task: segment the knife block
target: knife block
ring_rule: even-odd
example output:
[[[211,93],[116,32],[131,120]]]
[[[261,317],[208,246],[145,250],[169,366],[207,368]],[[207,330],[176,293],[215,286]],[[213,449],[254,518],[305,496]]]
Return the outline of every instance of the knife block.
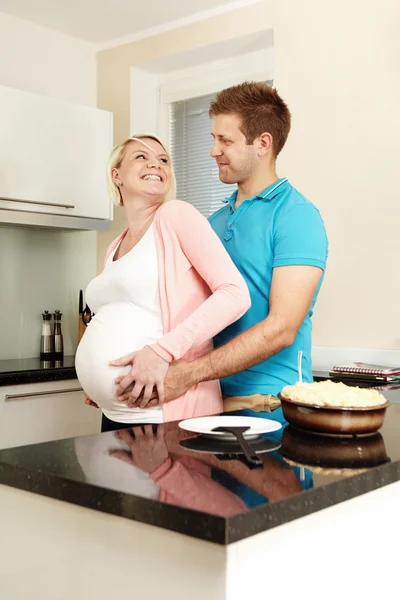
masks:
[[[83,335],[85,333],[86,327],[82,320],[82,315],[79,315],[78,320],[78,343],[80,342]]]

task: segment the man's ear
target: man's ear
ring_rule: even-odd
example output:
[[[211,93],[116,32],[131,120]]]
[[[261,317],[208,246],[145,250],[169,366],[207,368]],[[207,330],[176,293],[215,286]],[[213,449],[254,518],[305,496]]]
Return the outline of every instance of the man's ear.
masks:
[[[258,138],[257,143],[258,141],[257,145],[258,157],[262,157],[271,152],[273,148],[273,138],[271,134],[267,132],[263,132]]]

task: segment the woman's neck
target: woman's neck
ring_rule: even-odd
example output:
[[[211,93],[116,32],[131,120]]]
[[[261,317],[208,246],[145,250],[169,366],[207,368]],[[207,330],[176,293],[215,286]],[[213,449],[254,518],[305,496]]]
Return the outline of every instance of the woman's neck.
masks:
[[[145,203],[140,201],[125,203],[124,206],[128,224],[128,234],[131,240],[134,242],[138,236],[142,234],[144,230],[148,228],[154,219],[155,214],[157,210],[162,204],[162,200],[158,200],[155,202],[149,204],[148,199]]]

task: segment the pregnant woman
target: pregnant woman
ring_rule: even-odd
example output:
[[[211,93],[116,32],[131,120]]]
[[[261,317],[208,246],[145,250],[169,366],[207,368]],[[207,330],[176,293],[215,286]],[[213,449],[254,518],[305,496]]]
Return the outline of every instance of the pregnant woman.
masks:
[[[86,293],[87,304],[95,314],[79,344],[76,356],[76,369],[79,380],[88,398],[97,404],[103,412],[102,431],[114,430],[139,424],[148,424],[219,413],[223,410],[219,381],[202,382],[174,401],[163,404],[163,383],[170,361],[182,358],[190,360],[209,351],[215,334],[242,316],[251,304],[247,286],[206,219],[189,203],[171,199],[175,193],[175,180],[169,153],[164,145],[155,135],[139,134],[126,140],[112,150],[107,171],[109,185],[114,204],[124,207],[129,227],[109,246],[103,272],[89,283]],[[123,375],[131,377],[134,383],[130,404],[117,398],[115,379]],[[125,366],[112,366],[111,362],[134,352],[134,356],[122,362]],[[150,397],[155,387],[161,402],[156,407]]]

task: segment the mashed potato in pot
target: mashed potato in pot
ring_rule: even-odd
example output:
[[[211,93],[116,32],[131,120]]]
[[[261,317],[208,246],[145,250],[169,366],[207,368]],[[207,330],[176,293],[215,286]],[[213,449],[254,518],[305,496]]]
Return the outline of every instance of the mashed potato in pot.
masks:
[[[298,402],[311,405],[344,408],[356,408],[379,407],[387,402],[386,398],[375,389],[362,388],[349,386],[341,382],[334,382],[328,380],[324,381],[311,383],[296,383],[295,385],[285,386],[281,393],[282,397],[294,402]]]

